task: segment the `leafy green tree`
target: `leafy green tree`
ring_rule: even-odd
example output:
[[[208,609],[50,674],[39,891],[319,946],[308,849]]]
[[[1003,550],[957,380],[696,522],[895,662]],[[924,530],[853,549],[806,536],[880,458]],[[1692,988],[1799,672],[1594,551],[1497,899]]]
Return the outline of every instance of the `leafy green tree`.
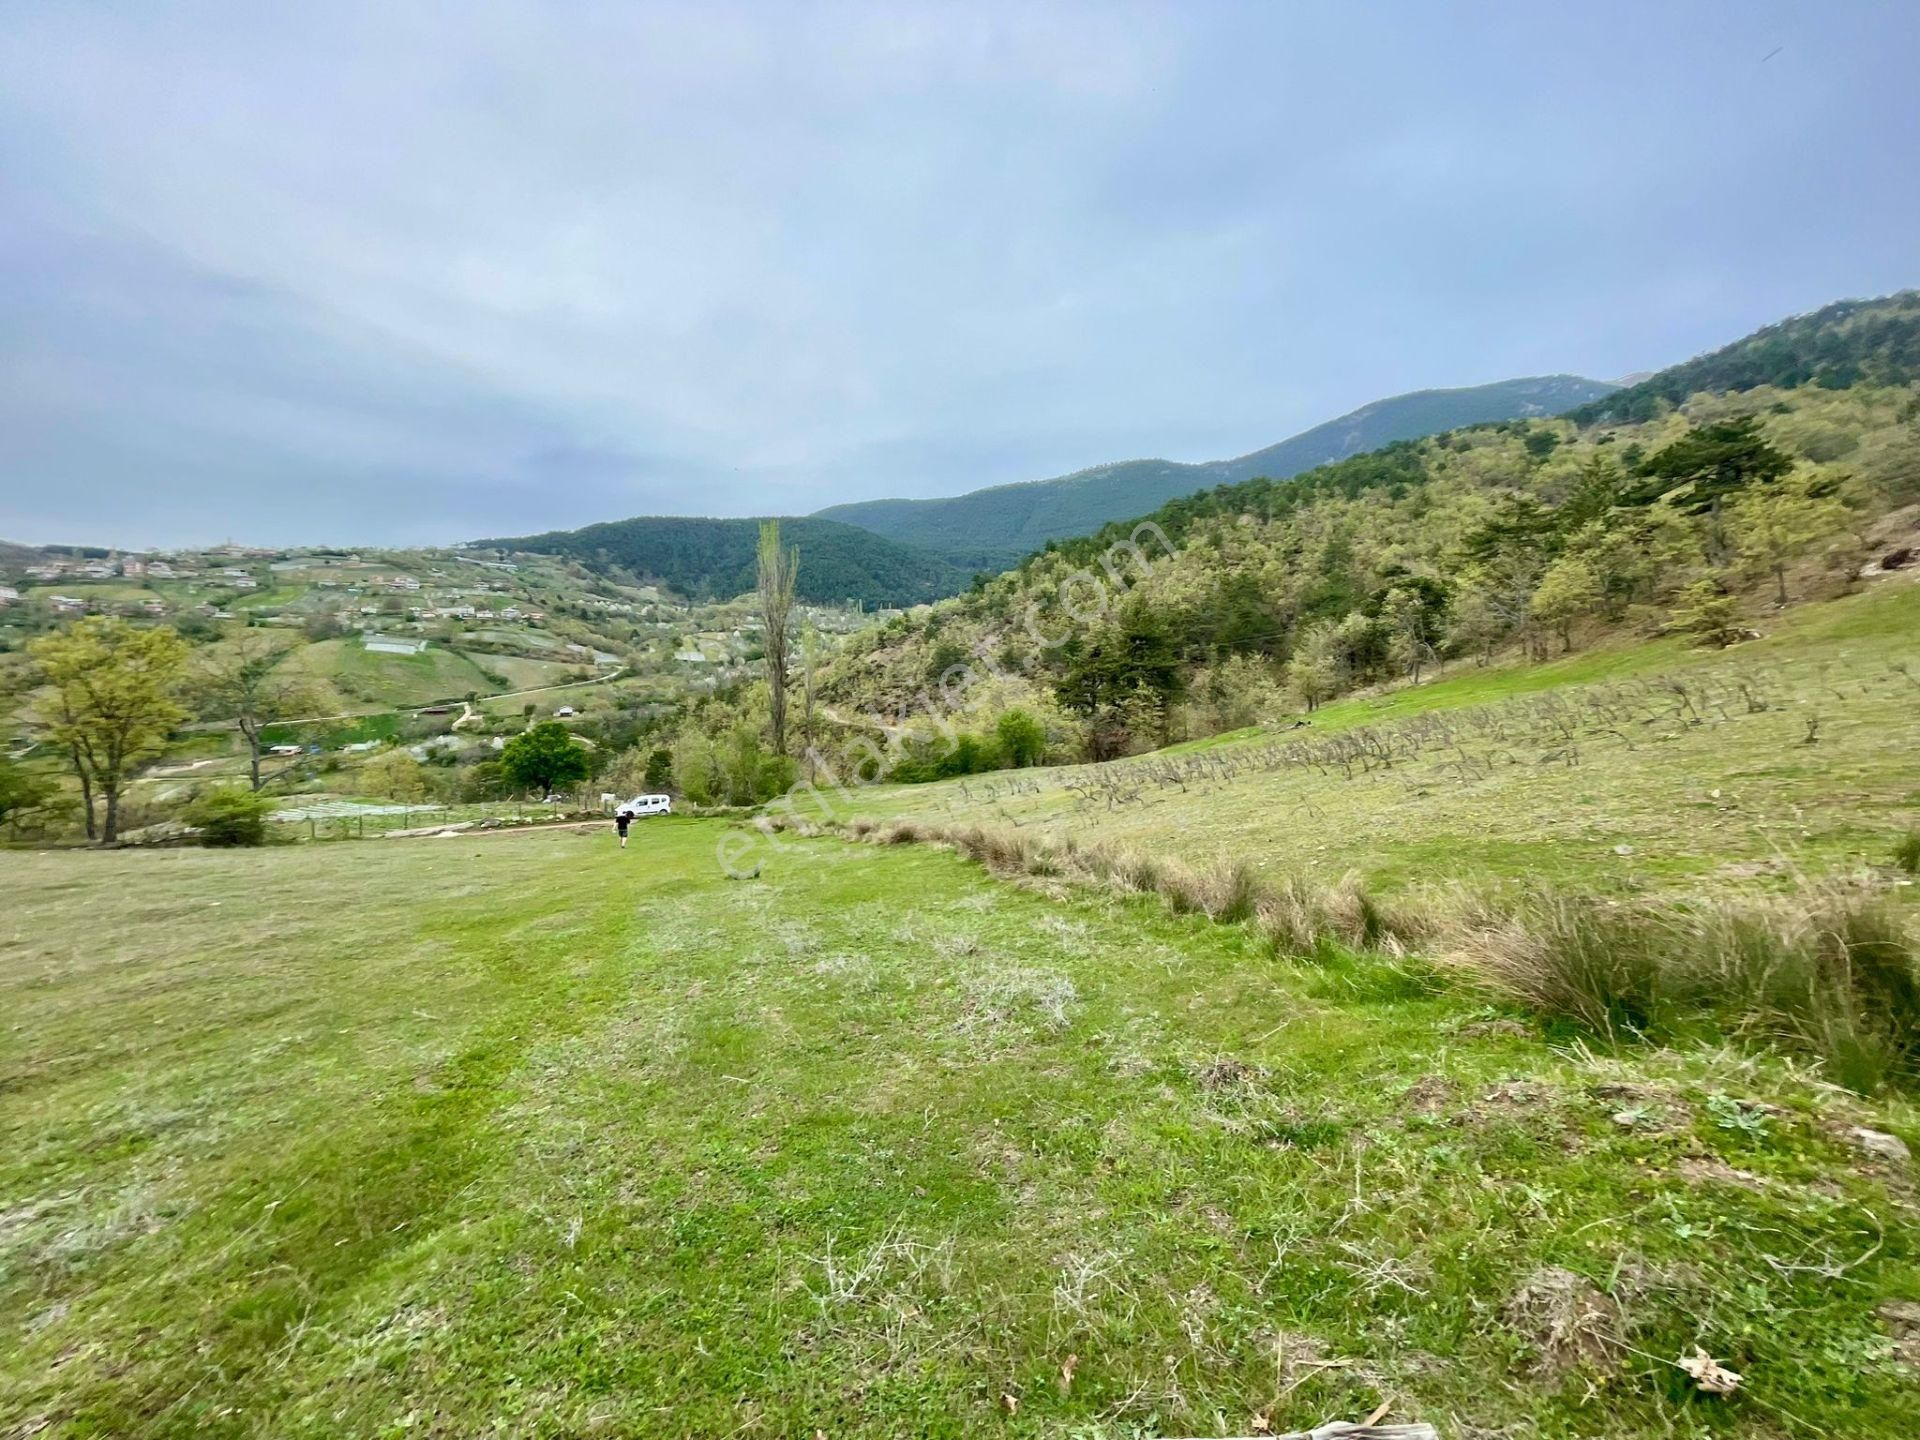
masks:
[[[1727,498],[1757,484],[1771,483],[1793,469],[1793,458],[1767,442],[1756,417],[1748,416],[1696,428],[1646,459],[1639,469],[1643,480],[1634,497],[1641,504],[1667,498],[1688,513],[1715,517],[1709,533],[1718,532],[1717,520]]]
[[[428,797],[428,786],[425,768],[405,749],[395,748],[380,754],[363,766],[360,773],[360,786],[364,793],[404,804],[419,804]]]
[[[1153,717],[1147,728],[1164,740],[1170,708],[1184,691],[1186,680],[1178,643],[1166,617],[1150,604],[1131,598],[1118,615],[1085,638],[1062,648],[1067,654],[1066,667],[1057,684],[1062,705],[1090,716],[1100,716],[1102,730],[1109,733],[1117,726],[1131,732],[1139,728],[1143,715]]]
[[[1848,510],[1835,494],[1814,482],[1789,482],[1742,494],[1729,506],[1728,525],[1740,556],[1756,569],[1774,578],[1778,606],[1789,604],[1786,580],[1788,569],[1795,560],[1845,527]]]
[[[666,748],[656,748],[649,754],[646,764],[644,782],[649,792],[665,792],[672,788],[673,779],[672,752]]]
[[[1010,768],[1023,768],[1039,764],[1044,760],[1047,746],[1047,734],[1045,724],[1029,711],[1016,707],[1001,714],[994,727],[1002,760]]]
[[[1436,658],[1445,635],[1445,618],[1450,598],[1444,585],[1428,577],[1402,574],[1380,598],[1379,619],[1387,630],[1389,658],[1416,683],[1426,662]]]
[[[782,548],[778,519],[761,523],[757,552],[757,591],[759,599],[770,696],[770,724],[774,753],[785,756],[789,644],[791,639],[790,620],[799,566],[799,550]]]
[[[1592,454],[1583,463],[1566,495],[1554,511],[1555,527],[1565,535],[1590,524],[1601,522],[1620,501],[1624,487],[1624,480],[1617,466],[1604,454]]]
[[[1388,661],[1391,639],[1388,629],[1381,621],[1361,610],[1355,610],[1346,615],[1333,629],[1332,637],[1347,684],[1363,683],[1379,675]]]
[[[1516,553],[1535,557],[1555,550],[1558,527],[1556,514],[1531,494],[1518,493],[1504,496],[1498,502],[1492,515],[1465,537],[1463,547],[1468,559],[1485,562]]]
[[[698,719],[691,719],[676,733],[672,746],[672,771],[678,783],[678,793],[694,803],[702,805],[714,803],[720,798],[721,780],[712,737]]]
[[[58,797],[59,787],[50,777],[33,773],[4,755],[0,755],[0,825],[15,830],[24,822],[49,808]]]
[[[1340,691],[1345,677],[1340,650],[1331,627],[1323,623],[1304,632],[1285,670],[1286,683],[1310,713]]]
[[[170,626],[135,627],[117,618],[87,617],[65,631],[40,637],[28,647],[51,691],[43,719],[54,743],[66,752],[81,786],[88,836],[108,845],[117,841],[121,798],[138,765],[161,752],[168,734],[188,713],[178,700],[189,647]],[[105,806],[96,835],[95,798]]]
[[[551,796],[553,790],[585,780],[591,771],[590,755],[559,722],[550,720],[538,724],[507,742],[499,757],[503,773],[510,782],[523,787],[541,789],[543,799]]]
[[[1559,635],[1564,650],[1572,650],[1574,628],[1578,621],[1597,610],[1605,597],[1600,582],[1592,567],[1584,558],[1568,555],[1560,558],[1548,569],[1530,603],[1533,617]]]

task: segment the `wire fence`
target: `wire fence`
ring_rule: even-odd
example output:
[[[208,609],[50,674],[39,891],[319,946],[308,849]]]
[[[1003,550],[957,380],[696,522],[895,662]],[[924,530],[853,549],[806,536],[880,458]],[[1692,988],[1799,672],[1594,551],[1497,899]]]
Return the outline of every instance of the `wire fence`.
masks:
[[[381,807],[357,807],[350,813],[312,813],[271,822],[278,836],[316,843],[380,838],[412,831],[431,831],[457,825],[469,828],[497,828],[606,819],[600,809],[581,810],[572,806],[537,805],[524,802],[504,802],[490,805],[432,805]]]

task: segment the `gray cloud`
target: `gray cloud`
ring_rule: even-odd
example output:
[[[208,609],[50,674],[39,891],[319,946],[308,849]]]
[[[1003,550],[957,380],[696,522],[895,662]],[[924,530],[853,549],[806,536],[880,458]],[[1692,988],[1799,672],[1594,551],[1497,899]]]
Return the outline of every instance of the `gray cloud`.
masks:
[[[1441,11],[1301,7],[533,5],[84,7],[11,5],[0,67],[0,535],[162,543],[214,537],[418,541],[581,523],[625,514],[790,512],[869,495],[946,493],[1144,453],[1205,459],[1251,449],[1381,394],[1551,369],[1608,374],[1670,362],[1797,308],[1913,283],[1916,15],[1909,7],[1653,6],[1559,18],[1519,4]]]

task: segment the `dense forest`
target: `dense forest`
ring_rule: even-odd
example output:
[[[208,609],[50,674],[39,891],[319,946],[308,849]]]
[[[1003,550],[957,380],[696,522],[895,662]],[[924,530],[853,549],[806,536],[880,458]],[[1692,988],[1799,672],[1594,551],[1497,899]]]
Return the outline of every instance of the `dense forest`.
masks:
[[[592,525],[576,530],[474,542],[480,547],[565,556],[607,575],[617,573],[663,585],[693,601],[725,598],[751,591],[755,585],[755,554],[759,520],[679,517],[638,517]],[[970,573],[923,551],[835,521],[804,517],[781,520],[783,539],[803,552],[797,592],[801,599],[825,604],[856,603],[873,608],[904,607],[954,594],[966,587]]]
[[[1041,724],[1053,758],[1102,758],[1307,711],[1334,695],[1508,652],[1543,659],[1613,633],[1687,632],[1706,645],[1735,641],[1770,606],[1847,589],[1879,546],[1912,543],[1913,505],[1920,500],[1920,392],[1910,339],[1917,297],[1834,307],[1678,369],[1742,383],[1667,403],[1667,375],[1634,389],[1660,413],[1628,424],[1607,415],[1499,422],[1389,446],[1284,480],[1255,479],[1172,501],[1147,517],[1054,545],[966,595],[862,635],[822,677],[821,690],[840,709],[891,715],[945,708],[942,686],[978,743],[945,766],[1003,763],[990,740],[1010,710]],[[1782,382],[1751,383],[1753,354],[1777,355],[1793,352]]]
[[[1474,387],[1422,391],[1378,401],[1269,447],[1235,459],[1192,464],[1156,459],[1115,462],[1054,479],[993,487],[955,497],[917,500],[889,499],[834,506],[818,513],[937,553],[970,570],[1004,570],[1050,540],[1088,534],[1109,522],[1143,514],[1175,497],[1260,476],[1282,479],[1334,460],[1475,423],[1531,416],[1551,416],[1610,393],[1615,386],[1565,375],[1512,380]]]

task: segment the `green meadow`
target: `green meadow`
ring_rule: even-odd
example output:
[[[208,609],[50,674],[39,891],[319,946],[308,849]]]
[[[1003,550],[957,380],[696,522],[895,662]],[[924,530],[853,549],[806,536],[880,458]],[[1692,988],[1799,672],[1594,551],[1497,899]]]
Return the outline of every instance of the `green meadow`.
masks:
[[[647,820],[624,853],[599,829],[216,852],[9,853],[0,883],[0,1434],[27,1436],[583,1435],[1124,1437],[1281,1431],[1375,1412],[1436,1423],[1444,1436],[1915,1435],[1920,1399],[1880,1306],[1920,1300],[1920,1236],[1910,1169],[1860,1146],[1860,1125],[1920,1142],[1920,1117],[1907,1099],[1860,1100],[1757,1050],[1608,1048],[1504,1010],[1404,957],[1273,954],[1250,928],[1170,915],[1156,901],[993,877],[944,848],[781,838],[756,880],[727,880],[713,858],[722,821]],[[1745,1378],[1733,1396],[1703,1395],[1673,1362],[1699,1346]]]

